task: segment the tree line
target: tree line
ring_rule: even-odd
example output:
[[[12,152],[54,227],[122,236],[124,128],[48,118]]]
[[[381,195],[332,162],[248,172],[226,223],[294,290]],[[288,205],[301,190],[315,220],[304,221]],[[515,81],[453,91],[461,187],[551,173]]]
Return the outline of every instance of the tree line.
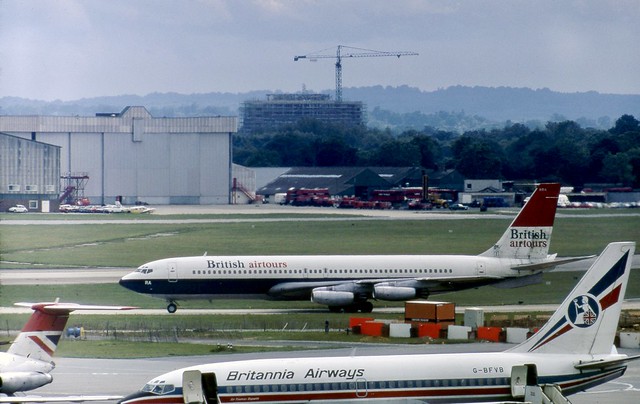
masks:
[[[391,130],[341,125],[306,119],[277,130],[258,133],[239,133],[234,138],[234,162],[250,167],[301,166],[416,166],[437,170],[456,169],[467,178],[532,179],[543,181],[558,181],[566,185],[581,187],[588,183],[607,183],[636,188],[640,188],[640,122],[631,115],[622,115],[609,130],[584,128],[574,121],[549,122],[542,128],[532,129],[522,124],[508,124],[500,129],[466,131],[462,134],[426,127],[421,130],[408,130],[396,135]]]

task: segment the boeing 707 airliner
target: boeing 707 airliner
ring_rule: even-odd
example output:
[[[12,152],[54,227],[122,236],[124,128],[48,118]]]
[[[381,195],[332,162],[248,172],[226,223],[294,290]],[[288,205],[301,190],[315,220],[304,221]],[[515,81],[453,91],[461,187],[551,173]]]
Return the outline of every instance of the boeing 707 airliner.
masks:
[[[195,299],[264,297],[283,300],[312,300],[317,303],[328,306],[331,311],[371,312],[373,306],[369,299],[401,301],[491,284],[503,287],[518,287],[540,282],[543,271],[558,265],[588,257],[559,259],[548,254],[560,187],[560,183],[540,184],[497,243],[480,255],[345,255],[323,256],[302,255],[296,256],[206,256],[168,258],[146,263],[122,278],[119,284],[133,291],[167,300],[169,313],[177,310],[176,302],[185,299]]]

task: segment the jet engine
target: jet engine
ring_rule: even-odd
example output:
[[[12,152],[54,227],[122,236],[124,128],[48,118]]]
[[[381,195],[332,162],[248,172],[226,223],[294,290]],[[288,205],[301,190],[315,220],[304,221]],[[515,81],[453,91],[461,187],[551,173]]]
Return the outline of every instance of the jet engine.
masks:
[[[406,281],[402,281],[384,282],[374,285],[374,297],[379,300],[396,301],[404,301],[420,297],[425,298],[428,296],[428,290],[418,282],[414,280],[410,280]]]
[[[381,300],[394,301],[403,301],[412,299],[416,297],[416,289],[409,287],[383,286],[378,286],[376,285],[374,289],[376,298]]]
[[[329,306],[347,306],[353,304],[355,297],[353,292],[329,290],[330,289],[322,287],[324,288],[317,288],[312,291],[312,296],[311,298],[313,302]]]
[[[0,374],[0,392],[6,394],[12,394],[21,391],[26,391],[38,388],[47,384],[51,383],[53,379],[51,375],[47,373],[33,372],[4,372]]]

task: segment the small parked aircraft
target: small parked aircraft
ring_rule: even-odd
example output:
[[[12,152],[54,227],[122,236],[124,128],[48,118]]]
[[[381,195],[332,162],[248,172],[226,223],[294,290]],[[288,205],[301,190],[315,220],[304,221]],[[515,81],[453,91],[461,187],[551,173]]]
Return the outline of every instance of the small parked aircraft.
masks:
[[[541,282],[542,272],[558,265],[591,257],[579,257],[560,259],[548,254],[560,187],[557,183],[539,185],[530,198],[496,244],[480,255],[426,255],[252,256],[207,256],[167,258],[144,264],[120,280],[121,285],[135,292],[165,299],[169,302],[167,309],[171,314],[177,310],[176,301],[183,299],[208,299],[224,297],[246,298],[257,297],[285,300],[309,300],[328,306],[332,311],[371,312],[373,306],[369,299],[403,301],[418,298],[426,298],[430,295],[494,284],[499,287],[517,287]]]
[[[0,403],[95,401],[117,400],[122,397],[112,396],[22,396],[14,394],[36,389],[52,382],[53,378],[50,372],[54,369],[55,365],[52,359],[67,322],[70,313],[76,310],[128,310],[134,307],[84,305],[69,303],[60,303],[57,299],[55,302],[41,303],[16,303],[17,306],[28,307],[34,310],[30,318],[9,348],[7,352],[0,352]]]
[[[504,352],[449,354],[396,355],[246,360],[199,365],[176,370],[153,378],[140,391],[125,397],[120,404],[223,403],[242,402],[279,403],[335,402],[416,403],[511,401],[569,403],[561,400],[564,396],[585,390],[621,376],[625,372],[627,362],[640,357],[618,354],[613,344],[635,248],[634,242],[610,243],[545,325],[528,340]],[[543,397],[553,397],[553,401],[544,401]]]

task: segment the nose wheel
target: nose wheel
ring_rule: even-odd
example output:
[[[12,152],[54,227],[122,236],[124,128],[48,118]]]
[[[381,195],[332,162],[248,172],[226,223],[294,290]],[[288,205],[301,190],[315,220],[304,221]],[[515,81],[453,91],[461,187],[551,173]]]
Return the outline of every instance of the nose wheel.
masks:
[[[167,311],[172,314],[176,312],[177,310],[177,304],[176,306],[175,302],[170,302],[167,307]]]

